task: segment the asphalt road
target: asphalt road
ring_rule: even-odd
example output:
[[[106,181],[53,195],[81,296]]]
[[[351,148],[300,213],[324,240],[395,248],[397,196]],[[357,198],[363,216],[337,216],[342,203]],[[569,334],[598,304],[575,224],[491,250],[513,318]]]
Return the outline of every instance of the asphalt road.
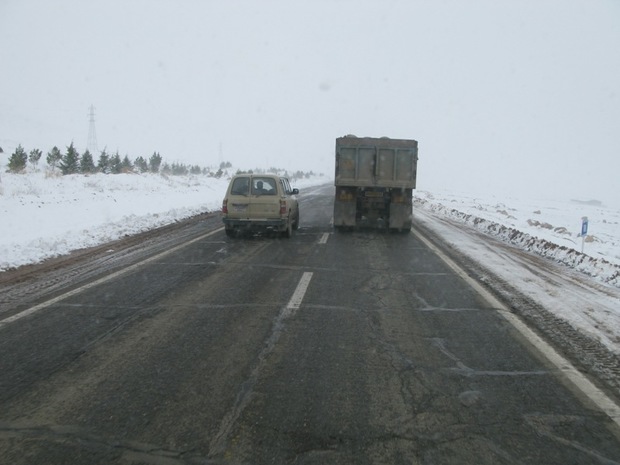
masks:
[[[5,300],[0,318],[0,463],[5,464],[439,464],[620,464],[620,438],[617,425],[565,379],[562,370],[547,361],[509,322],[416,235],[361,231],[335,234],[330,227],[332,187],[302,191],[301,226],[291,239],[260,237],[228,239],[216,221],[199,221],[171,234],[158,247],[87,274],[61,286],[39,285],[30,277],[23,299]]]

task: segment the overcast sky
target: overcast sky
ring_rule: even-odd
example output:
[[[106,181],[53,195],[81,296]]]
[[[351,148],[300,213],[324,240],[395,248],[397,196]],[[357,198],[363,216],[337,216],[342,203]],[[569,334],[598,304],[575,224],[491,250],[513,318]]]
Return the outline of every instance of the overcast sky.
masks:
[[[64,151],[72,140],[80,152],[88,146],[88,106],[95,105],[98,147],[133,159],[159,152],[165,161],[214,166],[226,160],[241,168],[274,167],[317,171],[333,176],[334,138],[347,134],[415,139],[419,141],[418,189],[448,188],[471,192],[476,190],[610,200],[620,198],[620,0],[334,0],[228,1],[168,0],[0,0],[0,146],[5,148],[4,161],[17,144],[47,152],[56,144]]]

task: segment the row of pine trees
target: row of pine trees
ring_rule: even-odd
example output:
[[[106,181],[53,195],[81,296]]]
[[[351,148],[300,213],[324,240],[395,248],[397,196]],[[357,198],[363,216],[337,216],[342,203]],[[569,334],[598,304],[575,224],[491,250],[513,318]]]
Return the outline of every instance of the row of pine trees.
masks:
[[[46,154],[46,161],[51,170],[59,170],[64,175],[83,173],[88,174],[97,173],[114,174],[136,172],[143,173],[147,172],[177,175],[196,174],[209,174],[208,170],[195,165],[189,166],[180,163],[162,164],[162,157],[158,152],[154,152],[148,160],[141,156],[138,157],[132,162],[127,155],[122,159],[118,153],[109,155],[104,148],[96,161],[93,156],[87,149],[81,154],[77,151],[72,141],[64,154],[55,146]],[[28,153],[20,144],[9,158],[8,165],[8,172],[15,173],[25,172],[28,162],[36,169],[44,153],[39,149],[33,149]]]
[[[96,162],[91,153],[87,150],[80,155],[72,142],[63,154],[55,145],[46,155],[47,166],[53,171],[60,171],[63,175],[76,174],[89,174],[100,173],[109,174],[132,173],[160,173],[164,175],[176,175],[201,174],[219,178],[228,173],[228,169],[232,167],[231,162],[221,162],[218,170],[214,172],[207,168],[202,168],[197,165],[190,166],[180,163],[163,163],[162,156],[156,151],[147,159],[139,156],[132,162],[126,154],[122,160],[118,152],[113,155],[108,154],[105,149],[100,154]],[[25,173],[28,163],[36,170],[44,153],[39,149],[33,149],[28,153],[20,144],[9,158],[7,169],[11,173]],[[307,178],[315,176],[314,172],[297,171],[291,174],[286,171],[271,167],[267,172],[282,172],[293,180]],[[264,170],[256,169],[242,172],[257,173],[264,172]]]

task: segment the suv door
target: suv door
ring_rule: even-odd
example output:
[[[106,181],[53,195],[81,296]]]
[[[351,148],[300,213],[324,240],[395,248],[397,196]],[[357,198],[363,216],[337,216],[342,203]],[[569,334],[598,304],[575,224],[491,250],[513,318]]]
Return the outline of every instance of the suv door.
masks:
[[[277,179],[269,176],[251,176],[248,218],[272,219],[280,217],[280,204],[279,202],[281,195],[278,189]]]
[[[241,176],[234,179],[233,178],[227,198],[227,214],[229,218],[236,219],[247,218],[249,210],[250,186],[250,176]]]

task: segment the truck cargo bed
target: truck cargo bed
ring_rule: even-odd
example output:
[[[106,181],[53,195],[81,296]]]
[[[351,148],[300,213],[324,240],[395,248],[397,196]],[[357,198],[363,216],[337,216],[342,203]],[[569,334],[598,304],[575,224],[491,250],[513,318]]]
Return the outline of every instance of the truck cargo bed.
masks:
[[[410,139],[399,139],[346,136],[336,139],[336,153],[335,176],[336,195],[334,206],[334,226],[338,229],[357,227],[369,227],[405,231],[410,229],[412,218],[412,191],[416,186],[418,151],[417,141]]]

